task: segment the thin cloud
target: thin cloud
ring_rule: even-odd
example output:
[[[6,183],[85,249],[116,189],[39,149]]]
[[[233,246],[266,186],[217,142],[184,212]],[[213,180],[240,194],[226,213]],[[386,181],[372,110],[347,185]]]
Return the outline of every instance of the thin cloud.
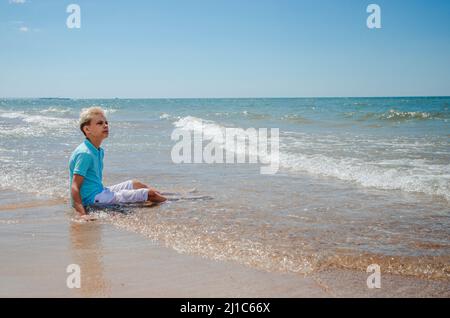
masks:
[[[28,32],[29,30],[29,28],[25,26],[23,26],[19,28],[19,31],[24,32]]]
[[[27,1],[25,0],[9,0],[9,3],[12,4],[23,4]]]

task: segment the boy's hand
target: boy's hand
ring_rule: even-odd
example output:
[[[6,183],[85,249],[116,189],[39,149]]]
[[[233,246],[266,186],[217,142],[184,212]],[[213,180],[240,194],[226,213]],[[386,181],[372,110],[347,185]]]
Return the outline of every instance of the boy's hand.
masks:
[[[86,215],[86,212],[84,206],[83,206],[81,197],[80,192],[81,186],[84,180],[84,177],[76,174],[74,174],[73,177],[71,188],[71,195],[73,202],[73,206],[77,212],[81,215]]]

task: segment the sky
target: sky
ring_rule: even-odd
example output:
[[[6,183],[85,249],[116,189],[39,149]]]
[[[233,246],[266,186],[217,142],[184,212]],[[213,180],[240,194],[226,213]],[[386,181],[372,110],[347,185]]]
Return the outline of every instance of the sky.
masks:
[[[450,1],[446,0],[235,0],[151,0],[143,1],[69,0],[0,0],[0,97],[145,98],[292,97],[389,96],[450,96]],[[381,29],[368,29],[366,21],[369,15],[366,10],[370,3],[378,4],[381,9]],[[79,4],[81,28],[67,28],[66,21],[70,14],[65,11],[70,3]]]

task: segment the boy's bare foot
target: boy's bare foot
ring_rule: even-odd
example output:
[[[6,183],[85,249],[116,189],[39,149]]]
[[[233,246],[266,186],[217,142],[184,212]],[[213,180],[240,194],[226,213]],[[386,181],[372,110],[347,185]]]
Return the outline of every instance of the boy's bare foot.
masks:
[[[165,201],[168,200],[157,191],[153,190],[150,189],[148,193],[148,201],[154,202],[156,203],[160,203]]]

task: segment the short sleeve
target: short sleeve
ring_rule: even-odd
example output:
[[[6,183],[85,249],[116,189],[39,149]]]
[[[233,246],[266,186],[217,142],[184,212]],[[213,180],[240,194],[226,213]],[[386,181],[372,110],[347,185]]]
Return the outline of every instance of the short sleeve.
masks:
[[[88,170],[91,165],[92,159],[90,155],[86,153],[81,153],[76,157],[74,169],[73,173],[76,174],[86,177],[87,173]]]

